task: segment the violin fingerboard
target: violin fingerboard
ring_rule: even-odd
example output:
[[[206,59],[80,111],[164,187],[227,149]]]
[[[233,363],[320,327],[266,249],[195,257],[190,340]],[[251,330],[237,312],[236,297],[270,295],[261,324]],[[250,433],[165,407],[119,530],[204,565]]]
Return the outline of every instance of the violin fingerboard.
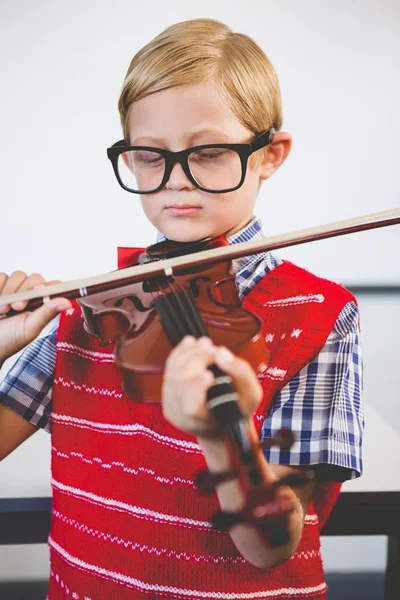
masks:
[[[220,369],[217,365],[213,364],[207,368],[213,373],[215,380],[215,384],[207,391],[207,404],[209,409],[223,429],[230,431],[232,425],[245,422],[244,418],[239,405],[239,397],[234,387],[231,377],[226,373]]]
[[[155,299],[154,306],[166,333],[172,345],[175,346],[187,335],[191,335],[197,338],[209,335],[196,305],[190,295],[183,290],[178,292],[172,292],[161,295]]]

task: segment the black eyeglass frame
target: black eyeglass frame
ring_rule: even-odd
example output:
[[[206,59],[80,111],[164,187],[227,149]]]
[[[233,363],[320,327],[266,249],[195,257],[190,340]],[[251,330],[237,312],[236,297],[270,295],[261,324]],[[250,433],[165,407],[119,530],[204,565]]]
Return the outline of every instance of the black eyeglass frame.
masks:
[[[120,140],[107,149],[107,155],[112,164],[114,172],[118,182],[123,189],[131,193],[144,195],[158,192],[165,186],[169,179],[173,168],[177,162],[181,165],[185,174],[194,186],[204,192],[218,194],[231,192],[240,188],[244,182],[247,170],[248,159],[253,153],[262,148],[267,146],[273,142],[273,137],[276,132],[274,128],[270,128],[255,138],[254,141],[248,144],[212,144],[200,145],[176,152],[148,146],[128,146],[125,140]],[[239,184],[234,187],[223,190],[213,190],[202,187],[195,179],[192,174],[188,162],[188,158],[191,153],[198,151],[213,148],[221,148],[236,151],[240,158],[242,169],[242,176]],[[142,150],[156,152],[163,156],[165,163],[164,177],[158,187],[148,191],[140,191],[134,190],[124,185],[119,174],[118,167],[118,157],[126,151],[138,151]]]

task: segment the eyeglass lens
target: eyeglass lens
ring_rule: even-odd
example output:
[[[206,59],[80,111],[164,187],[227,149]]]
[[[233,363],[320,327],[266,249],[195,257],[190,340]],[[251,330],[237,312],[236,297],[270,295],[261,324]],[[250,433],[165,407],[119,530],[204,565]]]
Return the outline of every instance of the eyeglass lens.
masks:
[[[223,148],[204,148],[190,153],[188,157],[188,165],[193,178],[201,188],[217,191],[230,189],[239,185],[242,175],[242,165],[239,154],[234,150]],[[118,162],[118,170],[120,178],[124,186],[131,190],[139,192],[150,192],[159,188],[164,177],[165,169],[165,158],[156,151],[142,150],[130,150],[119,155]]]

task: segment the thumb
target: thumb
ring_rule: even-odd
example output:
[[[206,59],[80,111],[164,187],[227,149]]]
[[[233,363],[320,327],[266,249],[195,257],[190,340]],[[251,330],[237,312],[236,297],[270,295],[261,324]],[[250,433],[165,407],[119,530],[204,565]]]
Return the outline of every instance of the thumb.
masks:
[[[25,322],[25,341],[28,343],[37,337],[45,326],[61,312],[68,309],[72,306],[69,300],[62,298],[55,298],[44,304],[33,312],[27,314]]]
[[[253,369],[247,361],[238,357],[233,354],[225,347],[218,347],[214,360],[218,367],[231,376],[234,386],[240,397],[240,404],[246,415],[253,414],[263,397],[263,390]]]

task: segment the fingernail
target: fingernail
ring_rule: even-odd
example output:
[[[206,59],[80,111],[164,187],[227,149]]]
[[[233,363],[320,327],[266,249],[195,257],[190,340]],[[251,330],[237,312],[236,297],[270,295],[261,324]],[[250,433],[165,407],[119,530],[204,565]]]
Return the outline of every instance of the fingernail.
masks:
[[[24,303],[26,302],[16,302],[18,303],[13,303],[11,306],[12,309],[19,311],[24,309],[26,304]]]
[[[195,341],[195,338],[192,336],[191,336],[188,335],[183,338],[181,343],[186,346],[192,345]]]

